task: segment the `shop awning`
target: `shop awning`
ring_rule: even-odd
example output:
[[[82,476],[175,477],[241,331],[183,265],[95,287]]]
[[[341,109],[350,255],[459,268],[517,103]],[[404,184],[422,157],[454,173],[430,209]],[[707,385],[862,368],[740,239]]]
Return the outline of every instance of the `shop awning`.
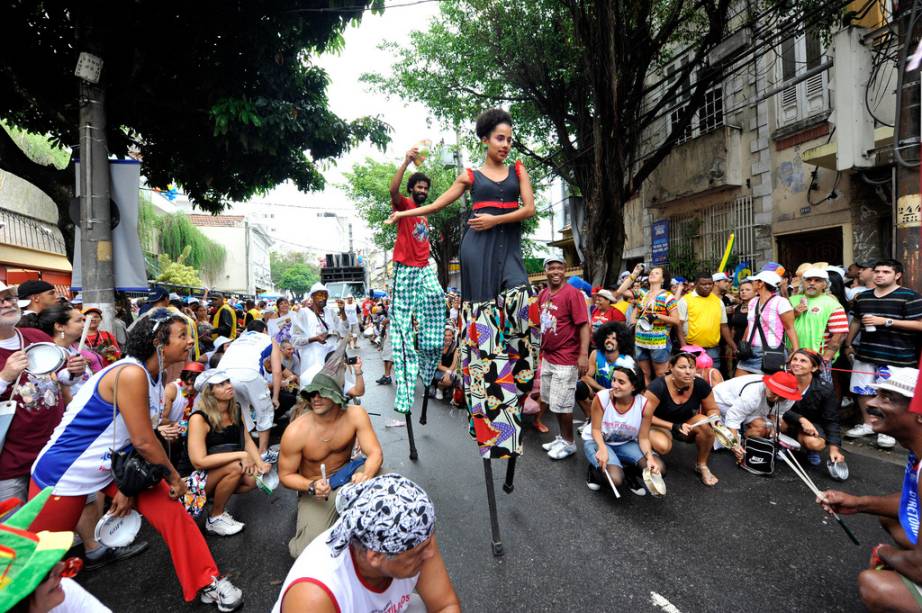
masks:
[[[836,142],[833,142],[805,150],[801,155],[803,162],[814,165],[833,170],[838,170],[837,161],[838,146]],[[879,150],[892,144],[893,138],[893,127],[882,126],[874,129],[874,149]]]
[[[7,244],[0,244],[0,264],[34,270],[45,270],[60,271],[69,273],[73,270],[71,264],[64,255],[31,249]]]

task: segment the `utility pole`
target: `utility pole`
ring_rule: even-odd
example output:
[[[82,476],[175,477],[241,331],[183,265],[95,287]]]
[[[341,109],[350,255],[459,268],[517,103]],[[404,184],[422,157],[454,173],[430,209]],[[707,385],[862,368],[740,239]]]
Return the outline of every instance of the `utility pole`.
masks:
[[[95,49],[89,43],[94,39],[93,24],[84,22],[78,42],[79,48],[88,49],[80,53],[75,75],[79,78],[80,208],[81,252],[81,288],[85,305],[101,308],[103,318],[102,328],[111,329],[111,323],[114,318],[114,288],[112,232],[110,209],[110,174],[106,133],[105,98],[104,88],[98,84],[102,68],[102,59],[93,53]]]
[[[896,163],[896,186],[897,200],[894,204],[894,257],[903,263],[904,271],[901,284],[917,291],[922,291],[922,257],[920,253],[920,227],[922,223],[920,216],[920,150],[922,123],[920,100],[920,70],[907,70],[907,60],[918,46],[922,29],[922,7],[919,0],[909,0],[899,3],[896,15],[899,35],[899,49],[896,127],[894,142],[894,156]]]

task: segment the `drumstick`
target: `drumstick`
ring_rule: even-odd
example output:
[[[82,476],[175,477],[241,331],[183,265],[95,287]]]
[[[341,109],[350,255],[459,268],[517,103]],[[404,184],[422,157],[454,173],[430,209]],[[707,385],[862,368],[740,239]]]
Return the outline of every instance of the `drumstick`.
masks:
[[[610,474],[607,470],[607,468],[603,468],[602,471],[605,474],[616,497],[620,499],[620,494],[613,481]]]
[[[327,476],[325,463],[321,463],[321,471],[322,479],[323,481],[327,481]],[[329,496],[325,496],[323,500],[327,500]]]
[[[701,425],[714,423],[721,418],[716,414],[707,417],[706,419],[698,421],[690,426],[690,428],[695,428]]]
[[[788,450],[780,450],[779,455],[816,496],[820,500],[828,504],[828,502],[825,497],[819,490],[811,479]],[[840,525],[852,542],[856,545],[861,545],[854,534],[835,511],[830,508],[830,512],[839,525]]]
[[[78,352],[82,352],[84,348],[90,325],[91,321],[89,317],[86,317],[84,321],[81,337],[78,348]]]

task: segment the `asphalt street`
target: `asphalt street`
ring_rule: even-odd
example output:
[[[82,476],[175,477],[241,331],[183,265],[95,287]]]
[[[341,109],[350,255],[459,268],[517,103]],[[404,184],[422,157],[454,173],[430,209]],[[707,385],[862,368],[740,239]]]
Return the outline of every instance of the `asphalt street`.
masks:
[[[855,547],[834,521],[826,518],[806,488],[785,465],[777,466],[774,478],[756,477],[736,468],[730,454],[717,454],[710,466],[721,482],[713,489],[704,487],[693,473],[693,446],[678,444],[667,460],[667,494],[664,498],[638,497],[624,489],[619,501],[608,491],[592,492],[585,486],[586,462],[581,453],[562,461],[551,461],[539,445],[553,437],[528,430],[525,455],[519,459],[513,494],[502,493],[506,462],[494,462],[494,475],[505,556],[493,557],[482,464],[461,411],[450,411],[447,402],[430,400],[427,426],[414,425],[419,460],[409,461],[406,428],[386,428],[393,417],[393,387],[373,384],[382,371],[379,355],[365,344],[363,353],[369,388],[363,403],[370,413],[385,452],[385,466],[416,481],[426,489],[436,505],[438,538],[451,576],[465,611],[668,611],[860,611],[855,576],[866,564],[871,547],[886,539],[873,516],[853,516],[845,519],[862,544]],[[234,537],[205,536],[220,567],[245,592],[245,611],[270,611],[291,563],[286,544],[294,529],[296,502],[294,493],[282,490],[269,497],[257,491],[232,499],[228,510],[247,527]],[[168,553],[158,535],[146,524],[139,536],[152,544],[142,556],[77,577],[80,582],[115,611],[159,611],[214,610],[212,605],[184,604]],[[857,493],[887,493],[899,490],[903,472],[899,453],[884,455],[865,448],[847,455],[852,477],[841,489]],[[808,469],[821,489],[837,486],[821,468]]]

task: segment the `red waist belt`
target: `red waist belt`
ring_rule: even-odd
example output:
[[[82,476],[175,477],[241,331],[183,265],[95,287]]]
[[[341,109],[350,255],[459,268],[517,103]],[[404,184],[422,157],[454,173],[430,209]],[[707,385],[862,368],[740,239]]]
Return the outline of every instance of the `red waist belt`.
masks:
[[[472,210],[478,210],[484,208],[516,209],[520,206],[517,201],[508,202],[488,201],[480,201],[482,202],[477,202],[472,205]]]

